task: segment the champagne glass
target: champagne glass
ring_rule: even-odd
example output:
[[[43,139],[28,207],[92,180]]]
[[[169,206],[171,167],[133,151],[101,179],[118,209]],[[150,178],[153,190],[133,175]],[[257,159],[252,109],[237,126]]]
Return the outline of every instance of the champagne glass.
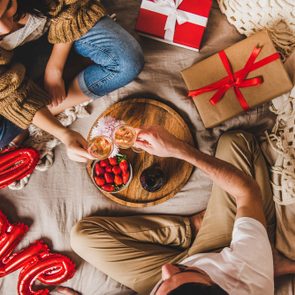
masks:
[[[132,148],[133,151],[138,153],[143,151],[143,150],[133,147],[137,137],[137,130],[132,127],[126,124],[121,124],[123,125],[120,125],[114,130],[113,137],[114,142],[119,148],[124,149]]]
[[[103,160],[109,157],[111,154],[113,150],[113,146],[114,147],[111,139],[107,137],[102,135],[103,136],[98,136],[91,139],[88,145],[88,150],[89,154],[96,158],[100,160]]]

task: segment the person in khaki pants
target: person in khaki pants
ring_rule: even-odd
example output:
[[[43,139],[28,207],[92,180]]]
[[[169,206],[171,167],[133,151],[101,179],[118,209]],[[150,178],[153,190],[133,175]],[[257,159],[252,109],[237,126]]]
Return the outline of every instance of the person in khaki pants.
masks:
[[[199,214],[189,217],[162,215],[154,215],[119,217],[85,217],[73,227],[71,234],[71,244],[74,251],[88,262],[114,279],[141,294],[211,294],[240,294],[266,295],[274,293],[274,274],[273,261],[275,265],[275,276],[295,272],[295,265],[275,251],[272,251],[266,229],[267,227],[270,237],[274,231],[275,217],[269,178],[266,164],[254,137],[246,132],[228,132],[219,139],[215,157],[207,155],[177,139],[160,127],[155,126],[139,131],[136,146],[160,157],[175,157],[189,162],[206,173],[214,182],[210,199],[204,218]]]

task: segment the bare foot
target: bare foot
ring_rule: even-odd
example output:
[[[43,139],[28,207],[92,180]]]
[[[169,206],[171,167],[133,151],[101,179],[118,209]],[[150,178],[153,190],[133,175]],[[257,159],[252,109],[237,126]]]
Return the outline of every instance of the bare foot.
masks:
[[[190,217],[191,223],[193,225],[194,229],[195,236],[197,234],[201,226],[206,210],[204,210]]]
[[[62,286],[55,288],[55,291],[59,292],[60,294],[69,295],[79,295],[81,294],[77,292],[70,288],[66,287],[60,287]]]
[[[295,274],[295,261],[289,259],[279,252],[273,248],[274,271],[274,276],[277,277],[289,274]]]

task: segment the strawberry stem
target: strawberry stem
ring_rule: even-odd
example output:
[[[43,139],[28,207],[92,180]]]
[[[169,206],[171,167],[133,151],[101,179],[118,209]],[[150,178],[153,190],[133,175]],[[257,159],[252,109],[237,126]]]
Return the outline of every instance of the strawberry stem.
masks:
[[[125,155],[119,154],[115,155],[117,156],[118,163],[119,163],[124,160],[127,160],[127,156]]]

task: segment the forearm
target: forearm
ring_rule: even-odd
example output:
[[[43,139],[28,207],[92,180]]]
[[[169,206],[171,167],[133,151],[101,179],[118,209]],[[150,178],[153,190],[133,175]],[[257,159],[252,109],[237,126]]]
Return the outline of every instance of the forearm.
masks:
[[[237,217],[249,217],[254,218],[264,224],[265,224],[265,220],[262,207],[262,200],[260,188],[255,180],[251,176],[247,175],[237,168],[229,163],[211,156],[203,153],[173,136],[163,128],[159,126],[153,126],[141,130],[138,134],[135,146],[144,150],[151,154],[161,157],[174,157],[185,161],[200,169],[207,174],[209,178],[223,190],[235,198],[237,207]]]
[[[197,150],[193,147],[183,143],[174,156],[184,160],[192,164],[206,173],[210,179],[222,189],[235,198],[237,209],[236,217],[249,217],[257,220],[266,226],[266,222],[263,210],[262,198],[260,189],[256,181],[250,176],[246,174],[231,164],[219,159],[203,153]]]
[[[175,156],[176,157],[186,161],[205,172],[211,180],[221,188],[236,198],[241,198],[246,197],[253,193],[253,191],[259,191],[259,188],[255,180],[238,169],[229,163],[214,157],[206,154],[199,151],[193,147],[187,144],[184,144],[179,147],[178,151],[176,151]]]
[[[87,149],[87,142],[83,136],[79,133],[75,131],[66,128],[51,114],[49,110],[45,107],[36,113],[33,119],[33,124],[34,124],[45,131],[51,134],[60,140],[66,147],[69,158],[75,161],[81,162],[85,162],[90,159],[93,160],[93,157],[88,154]]]
[[[37,112],[36,113],[33,119],[32,123],[41,129],[52,135],[62,141],[63,141],[64,136],[67,132],[67,128],[64,127],[50,112],[47,108],[48,107],[44,107]]]
[[[46,70],[54,70],[58,71],[62,73],[69,54],[72,46],[73,42],[70,42],[66,43],[59,43],[54,45],[48,62],[46,68]]]

